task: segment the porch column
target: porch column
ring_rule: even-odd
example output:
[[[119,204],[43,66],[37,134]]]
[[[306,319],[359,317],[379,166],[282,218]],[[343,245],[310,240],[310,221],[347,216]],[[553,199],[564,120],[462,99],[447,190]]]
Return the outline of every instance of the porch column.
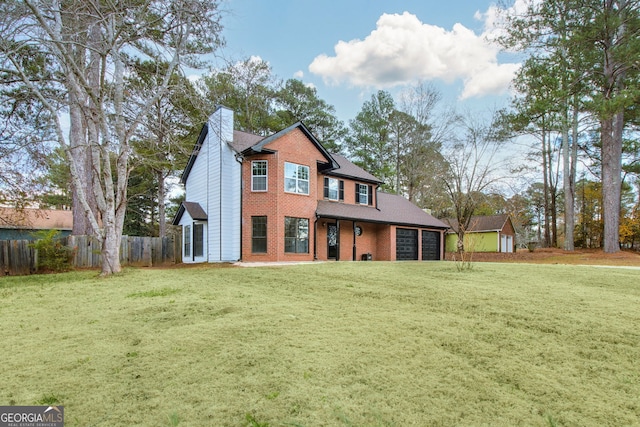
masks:
[[[355,261],[357,260],[357,256],[356,237],[356,221],[353,221],[353,249],[352,260]]]

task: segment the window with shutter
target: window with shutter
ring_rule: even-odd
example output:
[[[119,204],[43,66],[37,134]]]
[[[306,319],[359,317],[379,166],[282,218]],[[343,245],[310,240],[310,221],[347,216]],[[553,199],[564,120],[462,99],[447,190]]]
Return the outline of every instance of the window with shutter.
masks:
[[[340,200],[340,188],[344,189],[343,188],[343,182],[338,180],[339,179],[325,177],[324,182],[325,186],[324,191],[324,197],[330,200]],[[341,186],[342,183],[342,188]]]
[[[369,201],[369,195],[370,191],[369,190],[370,186],[365,185],[361,184],[356,184],[356,202],[360,204],[366,205],[370,204]]]

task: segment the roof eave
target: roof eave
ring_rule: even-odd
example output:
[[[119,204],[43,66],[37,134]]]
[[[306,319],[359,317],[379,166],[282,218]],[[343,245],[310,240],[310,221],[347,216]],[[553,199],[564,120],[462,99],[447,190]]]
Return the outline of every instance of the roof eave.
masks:
[[[346,216],[326,214],[317,214],[318,219],[322,218],[327,219],[346,220],[350,221],[372,223],[377,224],[401,226],[419,228],[423,228],[443,230],[447,230],[449,227],[443,227],[435,225],[430,225],[413,223],[397,222],[392,222],[380,220],[368,219],[362,219],[364,218]]]
[[[206,121],[201,130],[195,145],[190,156],[186,166],[181,176],[180,183],[185,184],[192,169],[196,159],[199,153],[203,143],[208,133],[208,123]]]

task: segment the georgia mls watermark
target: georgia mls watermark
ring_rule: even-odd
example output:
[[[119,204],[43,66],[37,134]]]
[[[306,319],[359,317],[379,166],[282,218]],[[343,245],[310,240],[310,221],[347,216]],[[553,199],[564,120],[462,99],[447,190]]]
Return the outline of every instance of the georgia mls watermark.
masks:
[[[0,406],[0,427],[64,427],[64,406]]]

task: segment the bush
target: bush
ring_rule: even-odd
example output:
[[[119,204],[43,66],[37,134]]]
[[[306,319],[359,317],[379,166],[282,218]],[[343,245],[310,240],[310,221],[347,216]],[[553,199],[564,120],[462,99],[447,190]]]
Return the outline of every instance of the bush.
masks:
[[[63,244],[59,232],[55,230],[41,231],[35,235],[39,238],[30,246],[37,250],[37,266],[39,270],[54,272],[63,272],[71,270],[72,266],[72,257],[73,253],[72,249]]]

